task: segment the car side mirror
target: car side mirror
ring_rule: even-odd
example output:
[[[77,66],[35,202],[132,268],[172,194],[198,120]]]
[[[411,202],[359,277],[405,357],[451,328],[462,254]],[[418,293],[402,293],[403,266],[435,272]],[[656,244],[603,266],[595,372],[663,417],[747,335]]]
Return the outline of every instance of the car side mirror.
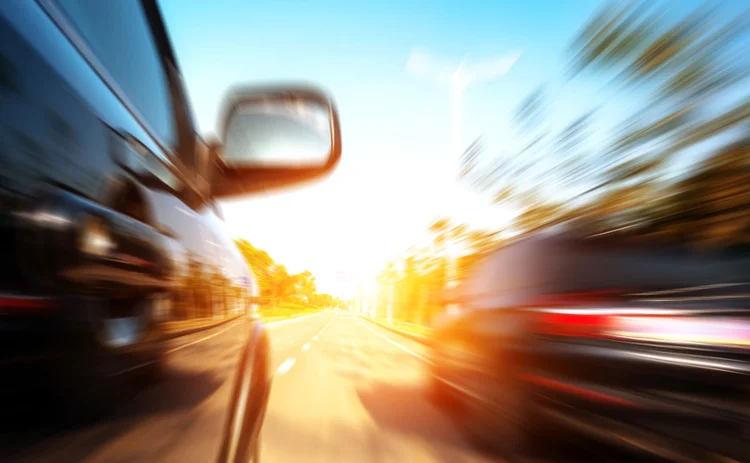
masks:
[[[231,198],[266,190],[280,188],[316,179],[330,172],[337,164],[341,155],[341,136],[337,110],[330,98],[319,90],[308,87],[290,87],[286,88],[242,88],[234,90],[226,99],[224,115],[221,125],[223,145],[213,144],[218,171],[212,182],[212,195],[217,198]]]

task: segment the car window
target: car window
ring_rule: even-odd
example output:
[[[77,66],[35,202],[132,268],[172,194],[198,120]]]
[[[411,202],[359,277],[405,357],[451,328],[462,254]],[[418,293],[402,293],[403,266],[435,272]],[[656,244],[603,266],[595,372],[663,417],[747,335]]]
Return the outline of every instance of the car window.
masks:
[[[152,34],[146,15],[140,1],[56,0],[60,5],[101,62],[131,102],[165,143],[174,149],[178,139],[176,129],[172,103],[165,69]]]

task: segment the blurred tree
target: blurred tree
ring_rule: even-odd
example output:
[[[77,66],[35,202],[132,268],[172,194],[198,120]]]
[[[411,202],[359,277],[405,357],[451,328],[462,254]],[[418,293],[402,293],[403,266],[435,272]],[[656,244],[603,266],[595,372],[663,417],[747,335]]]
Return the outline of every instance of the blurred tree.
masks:
[[[259,286],[261,298],[267,303],[270,298],[276,295],[276,290],[274,282],[276,275],[276,265],[274,261],[267,252],[254,247],[247,241],[243,239],[234,241],[255,277]]]
[[[643,1],[622,2],[611,2],[593,17],[573,42],[573,57],[570,67],[574,74],[589,69],[596,71],[615,72],[618,88],[633,86],[650,89],[651,95],[644,107],[640,107],[625,121],[606,154],[608,161],[603,169],[610,173],[595,188],[648,174],[662,167],[669,158],[686,149],[734,127],[747,117],[747,113],[741,114],[748,103],[738,105],[721,116],[709,110],[710,105],[716,108],[715,98],[737,89],[747,78],[750,72],[746,61],[737,59],[737,43],[745,37],[750,23],[747,14],[728,19],[722,17],[717,5],[705,4],[673,22],[669,20],[664,5]]]
[[[443,297],[446,286],[447,270],[447,251],[450,247],[459,245],[460,254],[453,256],[453,278],[459,281],[465,278],[475,263],[498,245],[498,233],[493,231],[472,229],[463,224],[454,224],[450,219],[442,218],[435,220],[427,229],[433,236],[433,240],[429,247],[410,249],[404,259],[400,270],[393,261],[386,265],[378,276],[378,282],[385,288],[396,288],[396,296],[393,311],[394,317],[400,320],[418,323],[428,322],[435,314],[444,310]],[[387,299],[387,292],[383,291],[380,298],[378,309],[378,314],[385,314]]]
[[[307,269],[301,273],[290,276],[293,294],[306,302],[312,302],[313,297],[317,292],[315,277]]]
[[[677,232],[682,236],[688,235],[691,241],[704,245],[725,247],[750,243],[750,216],[747,212],[750,207],[750,139],[746,139],[725,147],[706,159],[689,175],[672,185],[665,206],[652,220],[655,229]]]
[[[261,304],[267,306],[280,304],[291,299],[296,299],[300,302],[309,303],[315,305],[317,290],[314,274],[306,270],[298,274],[290,275],[284,265],[276,263],[267,252],[256,248],[246,240],[241,239],[236,241],[237,246],[258,282],[261,296]]]
[[[557,135],[552,138],[544,116],[550,94],[541,87],[522,100],[513,117],[517,148],[489,162],[481,162],[488,149],[483,139],[477,139],[465,151],[459,177],[483,192],[490,192],[496,205],[509,205],[518,213],[513,227],[520,233],[529,232],[574,218],[579,229],[601,234],[612,231],[671,236],[658,227],[692,229],[706,219],[698,206],[687,206],[689,197],[726,203],[730,201],[706,185],[731,195],[724,182],[704,180],[710,170],[706,165],[695,166],[695,173],[676,179],[674,166],[688,171],[698,151],[716,163],[726,153],[750,123],[750,99],[746,90],[750,67],[743,50],[749,41],[750,14],[728,17],[722,5],[711,3],[677,14],[663,3],[636,0],[627,2],[609,2],[590,19],[571,43],[568,77],[578,79],[588,74],[604,80],[613,91],[610,98],[630,101],[632,112],[614,127],[613,134],[597,139],[598,149],[586,147],[593,134],[593,110],[564,125]],[[737,213],[714,205],[714,216]]]
[[[315,306],[319,308],[328,308],[332,307],[337,306],[338,302],[334,297],[329,294],[313,294],[310,298],[310,303]]]
[[[295,288],[296,282],[290,275],[284,265],[278,264],[274,264],[271,268],[271,278],[268,290],[269,299],[271,304],[278,304],[283,302],[295,293]]]

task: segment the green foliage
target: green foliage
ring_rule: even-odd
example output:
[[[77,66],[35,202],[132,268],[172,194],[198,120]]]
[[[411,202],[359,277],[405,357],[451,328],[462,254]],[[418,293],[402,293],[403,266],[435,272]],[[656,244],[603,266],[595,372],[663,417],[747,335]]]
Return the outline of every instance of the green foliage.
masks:
[[[332,306],[334,301],[332,296],[318,293],[313,274],[307,270],[300,273],[290,275],[284,265],[276,263],[267,252],[255,247],[246,240],[240,239],[235,242],[250,269],[254,274],[260,289],[261,305],[266,306],[279,306],[284,305],[288,308],[293,307],[299,308],[322,307]]]
[[[740,194],[731,181],[706,180],[706,172],[722,162],[728,151],[739,151],[737,141],[750,139],[750,102],[745,91],[750,71],[741,49],[749,41],[750,13],[727,17],[721,5],[711,3],[678,13],[662,3],[643,0],[607,3],[588,21],[571,43],[566,79],[597,79],[595,89],[602,83],[613,91],[608,98],[639,102],[610,133],[598,137],[596,150],[586,144],[596,126],[596,110],[590,110],[566,124],[553,136],[544,111],[554,96],[542,87],[524,98],[514,114],[515,140],[510,149],[483,163],[488,148],[480,137],[465,151],[459,178],[491,197],[494,205],[509,205],[518,213],[511,228],[523,235],[566,220],[594,234],[625,231],[657,235],[690,236],[708,220],[735,224],[730,233],[739,237],[747,234],[735,218],[737,206],[725,207],[729,202],[742,203],[742,198],[726,199],[727,195]],[[696,205],[697,200],[722,202],[723,206]],[[688,175],[675,176],[675,165]],[[707,160],[700,166],[694,160],[702,157]]]

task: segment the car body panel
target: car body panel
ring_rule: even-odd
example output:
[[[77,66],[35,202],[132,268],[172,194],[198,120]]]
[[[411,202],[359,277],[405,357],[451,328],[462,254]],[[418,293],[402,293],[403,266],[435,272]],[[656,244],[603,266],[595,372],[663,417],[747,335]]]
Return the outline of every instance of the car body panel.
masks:
[[[746,431],[750,416],[748,377],[750,373],[749,299],[746,294],[747,256],[739,252],[692,257],[683,250],[656,250],[608,245],[597,255],[597,243],[572,244],[570,238],[538,237],[499,250],[478,266],[460,293],[463,309],[437,326],[432,344],[435,348],[435,373],[468,401],[483,400],[481,391],[472,390],[461,382],[479,372],[523,384],[519,393],[531,399],[536,413],[589,434],[656,454],[684,457],[699,448],[695,461],[704,461],[710,455],[722,455],[744,461],[749,457]],[[712,437],[719,428],[731,445]],[[624,331],[612,322],[631,322],[630,331]]]
[[[169,85],[178,139],[170,146],[161,139],[132,104],[54,0],[24,2],[0,2],[0,132],[0,245],[5,258],[0,280],[0,322],[3,365],[63,359],[70,365],[82,364],[80,355],[92,349],[116,359],[109,374],[130,370],[162,356],[166,322],[188,320],[208,326],[220,320],[251,313],[251,301],[258,284],[230,238],[206,187],[210,164],[204,161],[209,148],[196,133],[184,87],[155,3],[148,0],[141,2]],[[97,344],[96,320],[133,316],[110,301],[132,301],[135,308],[143,301],[160,300],[157,308],[146,308],[147,323],[136,344],[112,350]],[[92,222],[104,229],[109,243],[103,255],[89,255],[82,244]]]

